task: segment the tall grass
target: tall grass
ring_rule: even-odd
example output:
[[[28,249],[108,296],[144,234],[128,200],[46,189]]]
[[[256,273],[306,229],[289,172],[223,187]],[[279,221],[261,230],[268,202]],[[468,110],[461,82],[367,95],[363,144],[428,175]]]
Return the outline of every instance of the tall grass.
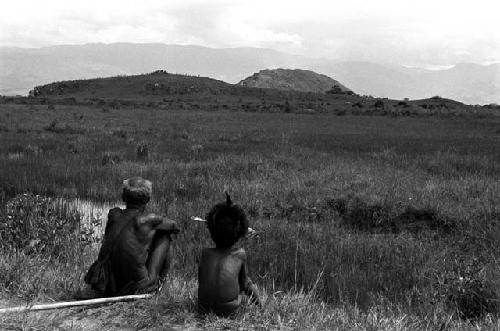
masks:
[[[195,277],[201,248],[211,244],[204,225],[189,221],[190,215],[202,216],[223,197],[222,192],[228,189],[236,202],[246,210],[254,227],[262,232],[260,239],[246,243],[250,259],[250,269],[255,282],[271,296],[275,292],[306,293],[317,305],[343,306],[370,313],[386,307],[422,321],[431,316],[442,322],[457,314],[460,302],[472,299],[468,306],[483,305],[482,300],[474,300],[480,286],[487,299],[498,300],[500,268],[497,257],[500,246],[500,192],[498,160],[500,153],[497,135],[492,134],[495,123],[479,120],[401,119],[319,115],[186,112],[168,112],[142,109],[102,112],[98,109],[56,108],[56,113],[39,111],[40,121],[35,118],[23,124],[32,127],[28,132],[0,132],[0,195],[6,201],[19,193],[30,192],[58,198],[70,209],[78,212],[81,224],[88,224],[97,219],[102,225],[108,209],[118,203],[123,178],[140,175],[154,182],[154,198],[148,210],[164,213],[178,221],[183,231],[177,236],[172,274],[191,282]],[[97,253],[96,245],[72,253],[79,261],[76,267],[61,260],[34,259],[30,256],[6,254],[2,256],[5,273],[3,292],[27,298],[45,295],[62,299],[81,285],[81,276]],[[415,217],[400,218],[410,211],[430,211],[453,225],[453,233],[441,232],[423,223],[415,225]],[[85,133],[44,131],[56,115],[63,124],[74,125],[74,111],[85,112]],[[11,115],[13,127],[28,119],[29,108],[3,109]],[[397,233],[376,225],[396,219],[399,223]],[[148,159],[137,158],[137,146],[148,145]],[[105,153],[119,154],[118,162],[102,163]],[[362,201],[358,204],[347,203],[343,214],[333,201]],[[382,206],[382,214],[366,213],[371,206]],[[21,153],[19,158],[6,157],[11,152]],[[278,305],[268,317],[274,319]],[[463,297],[457,297],[457,289],[463,290]],[[495,307],[483,310],[495,314]],[[192,146],[203,146],[193,153]]]

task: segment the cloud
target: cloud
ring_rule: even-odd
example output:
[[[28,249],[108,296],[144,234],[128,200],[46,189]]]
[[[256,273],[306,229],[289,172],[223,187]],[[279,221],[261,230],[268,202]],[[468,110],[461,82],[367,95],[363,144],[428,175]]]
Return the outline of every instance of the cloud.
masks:
[[[214,47],[267,47],[308,56],[333,58],[341,60],[358,60],[397,63],[412,65],[441,65],[462,62],[487,62],[500,61],[500,21],[497,16],[499,7],[494,0],[476,0],[472,2],[445,0],[422,0],[417,2],[408,0],[384,0],[374,1],[352,0],[310,0],[306,1],[282,0],[216,0],[212,1],[190,0],[179,1],[149,0],[136,1],[126,0],[95,0],[79,1],[53,0],[38,1],[30,0],[18,0],[2,4],[0,15],[0,46],[37,47],[58,44],[75,44],[91,42],[157,42],[179,44],[195,44]]]

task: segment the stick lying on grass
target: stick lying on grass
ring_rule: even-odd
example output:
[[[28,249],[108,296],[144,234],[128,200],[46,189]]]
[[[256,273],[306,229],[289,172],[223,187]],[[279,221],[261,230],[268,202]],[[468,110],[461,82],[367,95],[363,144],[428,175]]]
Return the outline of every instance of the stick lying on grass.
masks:
[[[141,294],[137,295],[132,295],[113,297],[103,298],[99,298],[86,300],[74,301],[62,302],[58,302],[46,304],[30,305],[14,307],[6,308],[0,308],[0,314],[3,313],[19,312],[28,311],[35,311],[55,309],[65,308],[69,307],[86,306],[102,304],[118,302],[125,301],[131,301],[135,300],[151,298],[154,294]]]
[[[245,237],[245,239],[250,239],[255,238],[259,236],[259,232],[250,227],[248,227],[248,231]],[[206,220],[202,218],[195,216],[191,216],[191,220],[201,222],[206,222]]]

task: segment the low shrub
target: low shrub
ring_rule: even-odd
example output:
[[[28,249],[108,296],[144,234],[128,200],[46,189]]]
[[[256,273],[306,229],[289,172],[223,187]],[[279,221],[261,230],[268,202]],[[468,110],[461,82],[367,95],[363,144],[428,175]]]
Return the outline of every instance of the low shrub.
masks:
[[[121,162],[121,158],[120,155],[114,153],[110,153],[108,152],[104,154],[102,158],[101,163],[104,166],[109,164],[114,165],[112,164],[117,164]]]
[[[367,232],[379,232],[384,233],[388,232],[397,233],[404,231],[416,233],[426,230],[437,231],[444,234],[450,233],[456,229],[456,221],[439,213],[434,209],[429,207],[419,208],[411,206],[407,206],[403,212],[398,212],[391,206],[385,204],[379,203],[370,204],[365,202],[358,197],[348,197],[344,198],[337,198],[327,199],[326,204],[327,207],[337,212],[342,218],[341,224],[350,228]]]
[[[117,129],[112,131],[112,135],[119,138],[124,139],[128,138],[127,137],[127,131],[126,131],[123,129]]]
[[[92,230],[85,229],[81,226],[79,213],[75,210],[71,210],[66,204],[48,197],[27,193],[18,195],[6,202],[5,211],[0,214],[0,218],[4,218],[0,223],[0,247],[3,251],[12,252],[22,252],[29,255],[38,254],[53,257],[71,258],[71,253],[67,248],[78,246],[84,247],[92,242]]]
[[[486,273],[487,268],[485,263],[480,263],[476,257],[465,261],[458,259],[454,260],[450,269],[438,277],[438,286],[437,293],[447,304],[450,309],[456,313],[458,317],[462,319],[473,320],[481,318],[488,314],[493,314],[498,312],[500,308],[500,296],[497,289],[494,284],[494,279]]]
[[[84,128],[74,127],[67,124],[65,125],[59,124],[57,120],[54,120],[47,126],[43,129],[46,131],[58,134],[81,134],[85,133],[85,129]]]
[[[172,137],[174,141],[175,140],[184,140],[186,141],[190,139],[190,138],[189,134],[185,131],[181,131],[183,132],[175,132]]]
[[[139,144],[136,149],[136,155],[138,160],[144,161],[148,160],[149,156],[149,148],[147,144],[143,143],[144,144]]]

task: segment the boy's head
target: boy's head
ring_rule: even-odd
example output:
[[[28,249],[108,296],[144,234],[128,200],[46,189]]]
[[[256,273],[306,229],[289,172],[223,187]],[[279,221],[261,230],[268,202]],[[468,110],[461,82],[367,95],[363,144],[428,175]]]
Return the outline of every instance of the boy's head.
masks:
[[[232,204],[230,196],[226,192],[226,202],[217,204],[214,206],[206,216],[207,225],[212,239],[218,248],[228,248],[235,244],[241,237],[245,236],[248,230],[248,222],[245,214],[243,210],[240,206]]]
[[[152,194],[152,185],[151,181],[144,179],[140,177],[135,177],[128,179],[124,180],[123,183],[122,199],[126,204],[128,208],[133,206],[137,207],[145,205],[149,202]]]

